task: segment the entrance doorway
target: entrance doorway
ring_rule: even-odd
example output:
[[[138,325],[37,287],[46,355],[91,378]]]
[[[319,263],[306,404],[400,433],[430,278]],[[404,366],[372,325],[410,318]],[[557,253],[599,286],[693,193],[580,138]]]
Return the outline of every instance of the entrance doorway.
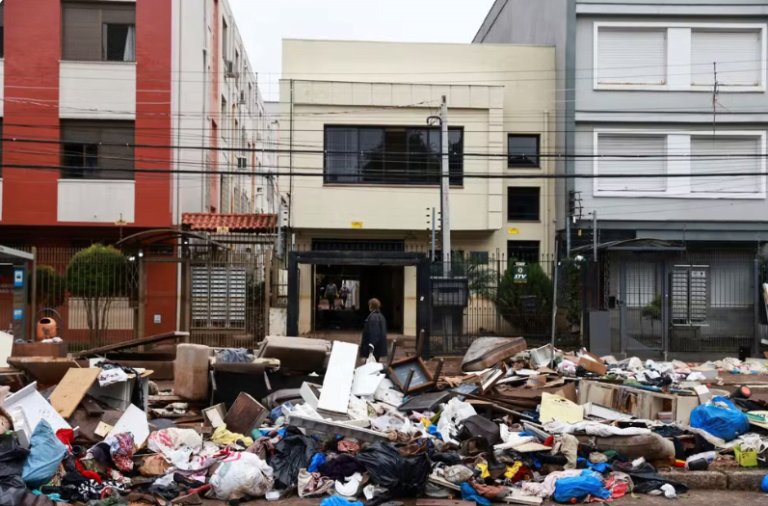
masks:
[[[400,266],[374,265],[316,265],[314,269],[313,297],[314,305],[312,331],[361,331],[368,315],[368,301],[376,297],[381,303],[381,311],[387,321],[388,333],[403,333],[404,287],[404,268]]]

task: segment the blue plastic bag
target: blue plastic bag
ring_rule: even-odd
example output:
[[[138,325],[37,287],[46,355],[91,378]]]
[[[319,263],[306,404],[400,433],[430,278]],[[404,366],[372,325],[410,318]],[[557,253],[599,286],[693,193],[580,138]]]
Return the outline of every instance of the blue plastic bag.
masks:
[[[30,439],[30,453],[23,466],[22,479],[30,489],[38,488],[46,483],[53,477],[62,461],[68,452],[67,447],[58,439],[47,421],[41,420],[36,427]]]
[[[571,503],[575,499],[576,502],[580,502],[588,495],[604,499],[611,497],[611,492],[603,487],[601,480],[595,476],[593,471],[586,470],[579,476],[562,478],[556,481],[555,486],[555,491],[553,497],[556,502],[563,503]]]
[[[714,436],[722,439],[727,442],[735,439],[741,435],[750,431],[750,425],[746,416],[730,401],[720,396],[713,398],[709,403],[698,406],[692,410],[690,417],[690,423],[691,427],[703,430]],[[721,403],[728,407],[721,407],[715,404]]]
[[[358,501],[354,502],[349,501],[341,496],[332,496],[324,499],[320,504],[320,506],[362,506],[362,503]]]
[[[761,483],[761,490],[764,492],[768,493],[768,475],[764,477]]]
[[[487,499],[479,495],[475,489],[467,482],[463,482],[461,485],[461,490],[462,500],[467,501],[474,501],[477,505],[482,506],[491,506],[491,502]]]
[[[309,466],[307,470],[310,473],[315,473],[319,472],[320,467],[322,467],[326,462],[326,458],[324,454],[320,453],[316,453],[312,458]]]

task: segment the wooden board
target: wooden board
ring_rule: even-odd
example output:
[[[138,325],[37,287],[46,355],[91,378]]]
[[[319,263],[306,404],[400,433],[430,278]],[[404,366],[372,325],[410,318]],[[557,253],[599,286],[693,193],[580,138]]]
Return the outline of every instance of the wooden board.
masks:
[[[250,437],[253,429],[259,428],[269,412],[267,409],[247,393],[241,392],[225,416],[224,421],[229,431]]]
[[[129,349],[143,345],[156,343],[169,340],[178,340],[189,336],[189,332],[167,332],[169,333],[160,334],[148,337],[120,343],[82,351],[71,354],[75,358],[81,358],[96,355],[102,355],[109,352]]]
[[[49,400],[53,408],[65,419],[71,417],[86,394],[86,393],[96,380],[101,371],[101,368],[83,368],[81,369],[69,369],[62,380],[50,396]]]
[[[335,341],[333,346],[318,405],[318,409],[336,413],[347,413],[354,376],[356,362],[359,348],[356,344]]]

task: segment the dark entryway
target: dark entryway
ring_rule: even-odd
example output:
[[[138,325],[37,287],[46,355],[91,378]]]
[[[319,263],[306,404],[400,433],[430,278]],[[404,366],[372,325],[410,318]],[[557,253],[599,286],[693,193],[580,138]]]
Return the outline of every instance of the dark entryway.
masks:
[[[317,315],[318,304],[327,311],[328,301],[323,302],[317,293],[322,285],[332,280],[339,291],[341,287],[340,282],[347,280],[359,282],[358,309],[342,323],[355,329],[362,328],[362,323],[367,315],[367,300],[373,297],[380,299],[392,332],[403,328],[403,320],[404,266],[417,266],[417,293],[416,326],[417,332],[424,334],[425,338],[422,342],[428,342],[429,330],[430,276],[430,267],[428,257],[422,253],[395,251],[312,251],[310,252],[290,252],[288,259],[288,289],[287,334],[291,336],[299,336],[299,264],[310,264],[314,266],[313,295],[313,306]],[[320,315],[314,322],[333,325],[333,321],[320,322],[324,315]],[[427,354],[429,350],[422,350],[422,354]],[[329,315],[335,317],[340,315]],[[340,321],[336,320],[338,326]]]

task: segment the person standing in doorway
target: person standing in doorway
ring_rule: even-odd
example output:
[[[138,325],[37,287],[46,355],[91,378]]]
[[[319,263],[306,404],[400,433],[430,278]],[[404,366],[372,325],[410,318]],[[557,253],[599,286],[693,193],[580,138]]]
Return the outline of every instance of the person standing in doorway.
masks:
[[[346,305],[349,295],[350,291],[348,286],[347,286],[346,282],[342,281],[342,286],[340,292],[340,296],[342,309],[346,309]]]
[[[335,301],[338,295],[338,289],[335,283],[331,279],[325,289],[325,296],[328,302],[329,310],[335,310]]]
[[[374,298],[368,302],[370,313],[366,320],[363,332],[361,344],[359,350],[359,355],[363,362],[372,353],[377,361],[379,361],[387,356],[386,320],[380,310],[381,305],[378,299]]]

